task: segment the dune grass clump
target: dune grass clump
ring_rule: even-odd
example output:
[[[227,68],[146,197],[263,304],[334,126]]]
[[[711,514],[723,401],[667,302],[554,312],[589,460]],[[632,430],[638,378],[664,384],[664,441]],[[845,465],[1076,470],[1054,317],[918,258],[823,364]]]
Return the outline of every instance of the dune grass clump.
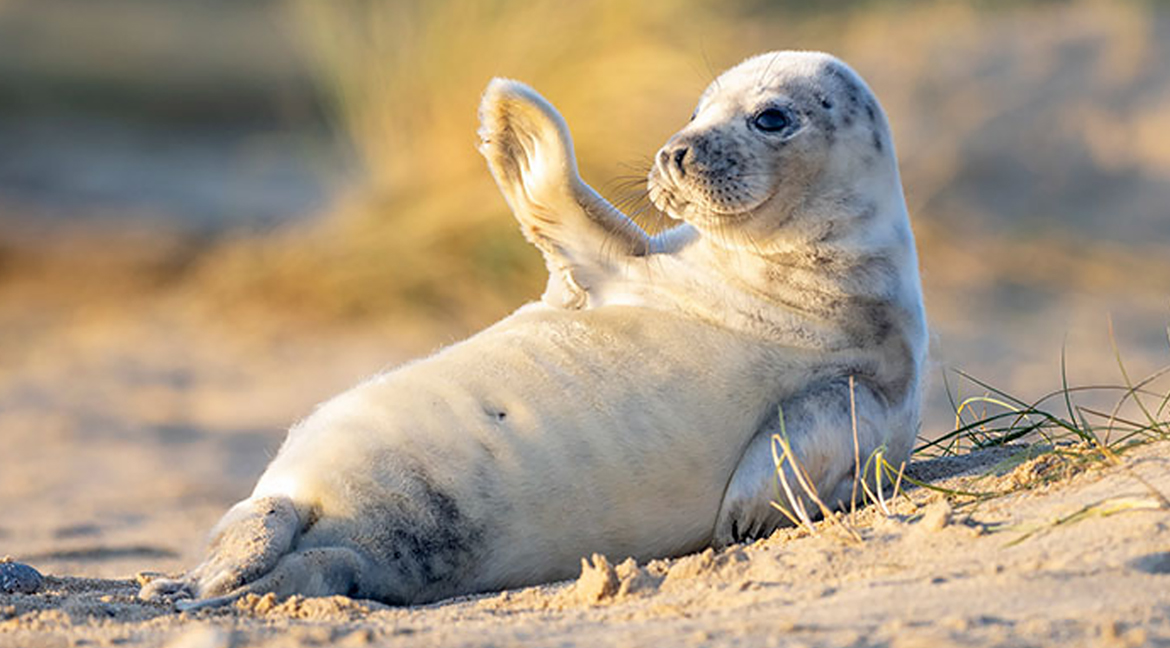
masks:
[[[894,515],[891,502],[906,495],[903,484],[936,492],[958,505],[971,504],[1056,482],[1088,469],[1112,465],[1120,466],[1146,489],[1146,495],[1119,495],[1089,504],[1058,519],[1040,524],[1003,526],[988,530],[1020,533],[1008,544],[1017,544],[1047,530],[1094,517],[1106,517],[1132,510],[1170,510],[1170,499],[1122,461],[1123,454],[1150,443],[1170,440],[1170,364],[1134,381],[1120,353],[1110,323],[1110,338],[1121,381],[1117,384],[1070,385],[1065,355],[1060,358],[1060,387],[1032,400],[1021,398],[961,370],[955,370],[959,383],[946,382],[955,416],[955,429],[934,439],[924,440],[911,454],[914,461],[961,456],[993,448],[1010,449],[1009,455],[972,480],[973,487],[946,487],[910,476],[905,463],[895,466],[885,458],[882,446],[863,460],[858,451],[856,413],[853,418],[855,476],[851,502],[825,503],[793,452],[780,411],[780,431],[773,438],[773,461],[776,473],[773,507],[782,513],[792,525],[812,535],[818,534],[817,517],[822,519],[848,542],[862,542],[856,521],[858,506],[874,506],[886,517]],[[987,489],[979,486],[983,478],[1004,476]],[[974,388],[980,394],[962,397],[962,390]]]
[[[1134,381],[1119,351],[1110,324],[1110,338],[1121,381],[1117,384],[1071,385],[1068,379],[1065,352],[1061,355],[1060,387],[1032,400],[1023,399],[960,370],[955,371],[961,382],[957,385],[947,384],[947,392],[955,412],[955,430],[922,444],[914,451],[917,457],[947,456],[974,450],[1023,443],[1040,444],[1055,456],[1069,462],[1098,461],[1116,462],[1119,455],[1134,447],[1150,442],[1170,439],[1170,365]],[[963,398],[962,389],[970,384],[983,393]],[[1112,406],[1102,406],[1110,400]]]

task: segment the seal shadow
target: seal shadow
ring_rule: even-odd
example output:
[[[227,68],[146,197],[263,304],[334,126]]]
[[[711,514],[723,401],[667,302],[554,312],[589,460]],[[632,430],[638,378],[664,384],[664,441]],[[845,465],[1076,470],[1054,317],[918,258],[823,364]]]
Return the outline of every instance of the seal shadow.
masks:
[[[56,561],[92,561],[92,562],[130,558],[144,558],[167,559],[178,558],[180,554],[170,549],[147,545],[131,545],[119,547],[95,546],[44,552],[22,556],[22,559],[31,562]]]
[[[1160,552],[1156,552],[1137,557],[1127,562],[1127,567],[1146,574],[1155,575],[1159,575],[1170,574],[1170,551],[1164,551]]]

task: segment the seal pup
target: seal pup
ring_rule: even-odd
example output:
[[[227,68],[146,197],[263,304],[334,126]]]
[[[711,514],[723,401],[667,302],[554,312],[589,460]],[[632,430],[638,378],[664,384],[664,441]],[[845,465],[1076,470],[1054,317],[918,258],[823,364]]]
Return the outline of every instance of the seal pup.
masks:
[[[144,585],[141,597],[179,599],[182,608],[225,603],[249,593],[357,596],[403,605],[569,577],[589,552],[643,559],[675,555],[763,533],[780,522],[769,505],[776,469],[765,450],[783,409],[795,450],[821,493],[835,493],[854,463],[841,382],[856,375],[861,444],[866,450],[885,443],[895,461],[907,452],[913,433],[924,331],[913,248],[884,117],[864,85],[846,66],[826,55],[780,54],[748,61],[720,77],[702,97],[695,119],[667,144],[649,181],[655,201],[686,223],[662,236],[650,237],[580,181],[564,121],[537,94],[514,82],[493,81],[481,105],[483,152],[526,234],[546,254],[551,283],[543,298],[460,344],[371,379],[327,402],[292,430],[250,497],[231,508],[213,531],[206,561],[178,579],[158,579]]]
[[[819,52],[776,52],[754,56],[721,75],[702,94],[689,123],[660,148],[648,176],[648,193],[655,206],[681,224],[652,238],[588,187],[578,174],[567,126],[553,107],[528,86],[499,78],[489,86],[481,111],[484,154],[526,237],[543,251],[550,276],[543,300],[556,308],[585,309],[624,304],[684,313],[766,340],[781,348],[814,353],[815,360],[804,367],[803,388],[777,402],[777,410],[746,448],[721,505],[713,539],[716,546],[769,533],[785,519],[771,504],[779,499],[772,440],[781,430],[781,412],[796,456],[824,501],[834,506],[852,498],[854,463],[881,447],[894,466],[907,458],[918,428],[920,379],[928,343],[916,252],[903,195],[892,138],[884,111],[864,81],[841,60]],[[858,420],[858,448],[853,449],[853,419]]]

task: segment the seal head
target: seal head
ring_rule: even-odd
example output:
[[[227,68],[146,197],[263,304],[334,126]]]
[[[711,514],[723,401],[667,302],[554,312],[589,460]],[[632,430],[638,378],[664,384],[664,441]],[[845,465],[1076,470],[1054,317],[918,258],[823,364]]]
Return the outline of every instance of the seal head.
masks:
[[[658,152],[648,180],[649,195],[656,207],[712,236],[735,241],[746,236],[753,244],[766,244],[775,237],[788,238],[799,232],[823,236],[835,222],[869,214],[883,207],[861,197],[888,193],[884,188],[898,186],[896,162],[885,115],[864,82],[845,64],[831,55],[813,52],[775,52],[752,57],[718,77],[701,96],[690,123],[672,137]]]

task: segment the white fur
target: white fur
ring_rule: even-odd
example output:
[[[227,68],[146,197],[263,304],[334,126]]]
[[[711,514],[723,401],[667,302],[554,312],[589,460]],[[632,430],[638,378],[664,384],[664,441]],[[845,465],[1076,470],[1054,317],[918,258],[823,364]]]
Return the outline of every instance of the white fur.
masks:
[[[551,277],[542,303],[532,304],[463,343],[376,377],[329,401],[293,430],[249,499],[235,506],[217,529],[207,561],[183,578],[149,584],[142,595],[211,597],[216,604],[248,592],[347,594],[411,603],[568,577],[588,553],[644,559],[677,554],[768,532],[781,521],[771,505],[776,482],[770,447],[781,409],[798,457],[824,498],[838,502],[853,471],[850,398],[856,402],[863,455],[884,444],[895,462],[907,456],[915,432],[925,331],[913,244],[884,117],[857,76],[826,54],[778,53],[751,59],[720,77],[702,97],[695,119],[663,151],[689,142],[695,152],[691,167],[670,167],[668,154],[650,174],[651,196],[683,225],[651,238],[580,180],[567,127],[552,106],[519,82],[493,80],[480,107],[482,150],[525,235],[545,253]],[[768,101],[786,101],[807,112],[803,126],[782,134],[754,132],[748,121]],[[830,128],[829,117],[799,102],[807,89],[833,106],[872,101],[866,127]],[[857,389],[851,394],[842,387],[856,373]]]
[[[862,461],[879,448],[896,465],[907,458],[918,427],[919,383],[926,350],[926,329],[916,255],[889,130],[882,110],[863,81],[838,59],[816,52],[777,52],[751,58],[715,79],[701,98],[693,120],[665,145],[650,173],[649,194],[656,205],[682,224],[653,238],[610,211],[584,190],[574,164],[545,161],[540,168],[565,170],[559,181],[546,173],[537,184],[515,170],[554,151],[573,151],[569,141],[537,148],[526,144],[550,135],[569,137],[559,114],[528,87],[499,79],[489,86],[481,111],[485,141],[482,149],[525,234],[544,251],[551,275],[545,302],[567,308],[601,308],[621,304],[680,313],[763,339],[784,359],[785,376],[800,386],[774,403],[792,412],[816,410],[799,420],[786,420],[793,446],[821,497],[832,505],[851,487],[854,469],[853,420],[856,416]],[[770,503],[776,499],[776,478],[771,445],[780,423],[773,419],[759,429],[728,484],[714,538],[718,545],[736,539],[744,528],[764,534],[783,520]],[[797,128],[776,136],[752,131],[751,116],[772,105],[791,108]],[[722,152],[707,169],[699,163],[682,174],[668,163],[676,146],[690,141]],[[888,317],[891,331],[869,343],[857,341],[857,327],[882,328],[866,318]],[[852,394],[845,387],[852,367],[869,366],[871,375],[859,375]],[[831,271],[799,260],[819,256],[845,268]],[[736,168],[719,168],[718,162],[735,157]]]
[[[365,499],[391,497],[397,487],[391,467],[376,465],[393,453],[425,464],[436,483],[474,517],[498,521],[486,553],[453,592],[496,589],[569,576],[584,556],[594,552],[645,559],[695,550],[709,543],[725,483],[745,446],[780,394],[795,387],[780,373],[784,360],[764,361],[770,353],[758,340],[670,314],[620,306],[576,313],[530,306],[470,339],[424,360],[374,378],[329,402],[291,432],[287,442],[260,481],[253,496],[285,495],[300,503],[314,502],[336,515],[360,515]],[[496,489],[507,506],[477,505],[477,489]],[[376,475],[384,470],[390,473],[353,488],[353,475]],[[476,468],[493,471],[488,485],[477,480]],[[501,422],[484,410],[506,412]]]

